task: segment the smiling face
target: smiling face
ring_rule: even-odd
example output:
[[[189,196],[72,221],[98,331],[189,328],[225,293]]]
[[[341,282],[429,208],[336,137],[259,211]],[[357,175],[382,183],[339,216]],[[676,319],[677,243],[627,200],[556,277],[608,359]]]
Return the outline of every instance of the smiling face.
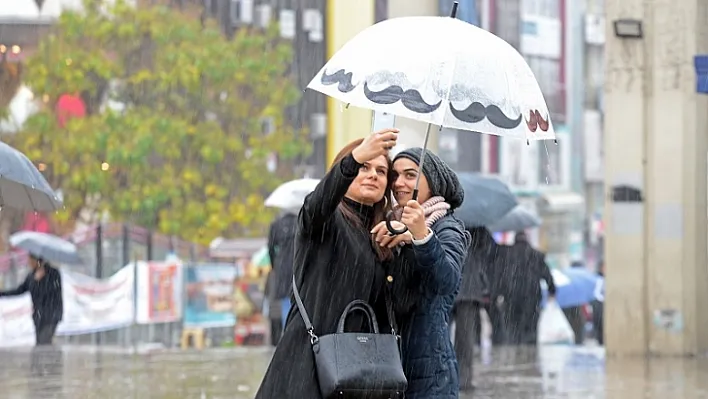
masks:
[[[349,187],[346,197],[365,205],[372,206],[383,198],[388,182],[388,161],[386,157],[382,155],[372,160],[367,162],[361,167],[357,176]]]
[[[407,158],[400,158],[395,161],[393,166],[395,173],[395,177],[392,186],[393,194],[399,205],[405,205],[408,201],[412,199],[413,192],[419,172],[418,164]],[[425,176],[421,174],[419,186],[418,201],[421,204],[430,199],[431,194],[427,180]]]

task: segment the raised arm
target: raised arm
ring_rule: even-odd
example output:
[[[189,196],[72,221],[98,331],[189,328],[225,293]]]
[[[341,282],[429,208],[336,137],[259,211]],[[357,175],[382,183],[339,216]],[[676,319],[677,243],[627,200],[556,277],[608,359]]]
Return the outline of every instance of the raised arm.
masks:
[[[461,222],[455,221],[445,221],[439,229],[421,240],[414,240],[412,248],[415,259],[411,266],[422,273],[424,287],[439,295],[447,295],[456,293],[460,284],[462,266],[466,258],[469,245],[469,237]]]
[[[344,197],[350,185],[356,177],[361,166],[351,154],[335,165],[331,169],[315,188],[315,190],[306,197],[302,208],[299,215],[299,227],[301,232],[310,235],[318,234],[322,232],[326,224],[334,213],[337,207]]]
[[[348,190],[351,184],[357,176],[361,167],[371,160],[383,155],[387,156],[389,151],[396,143],[398,129],[386,129],[385,130],[369,135],[348,155],[343,158],[339,163],[334,165],[324,178],[320,182],[312,193],[307,196],[299,215],[299,226],[300,232],[309,235],[321,234],[325,226],[332,216]]]

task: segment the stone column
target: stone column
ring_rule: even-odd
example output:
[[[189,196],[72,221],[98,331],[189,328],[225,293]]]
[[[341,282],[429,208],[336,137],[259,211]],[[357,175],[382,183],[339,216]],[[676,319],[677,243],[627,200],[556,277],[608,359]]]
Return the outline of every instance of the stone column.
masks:
[[[607,39],[606,44],[605,131],[606,233],[605,258],[606,266],[605,341],[609,355],[692,355],[708,350],[708,326],[707,203],[708,99],[695,94],[694,54],[708,54],[708,3],[704,0],[606,0]],[[639,39],[615,37],[613,21],[622,18],[641,20],[644,35]]]

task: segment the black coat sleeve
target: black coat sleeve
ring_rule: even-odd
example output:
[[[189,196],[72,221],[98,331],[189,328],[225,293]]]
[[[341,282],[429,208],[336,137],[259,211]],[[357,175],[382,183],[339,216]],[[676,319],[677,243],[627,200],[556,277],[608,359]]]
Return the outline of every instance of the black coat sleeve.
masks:
[[[345,195],[350,185],[358,174],[359,169],[362,165],[355,160],[351,154],[343,159],[339,164],[333,166],[327,174],[316,187],[314,191],[305,198],[304,205],[300,211],[298,224],[300,233],[310,236],[321,234],[325,226],[332,216]]]
[[[30,273],[25,279],[17,288],[10,290],[4,291],[0,291],[0,297],[14,296],[18,296],[23,294],[27,292],[29,288],[29,284],[30,278],[32,278],[34,273]]]
[[[52,305],[53,310],[52,314],[53,318],[53,322],[57,323],[61,321],[63,317],[63,307],[62,286],[61,273],[55,269],[50,269],[52,270],[49,276],[51,278],[50,282],[50,288],[48,293],[49,297],[49,301]]]
[[[545,258],[543,254],[538,254],[537,258],[538,266],[541,270],[541,278],[546,281],[548,287],[548,291],[549,295],[554,296],[556,295],[556,287],[549,267],[545,261]]]
[[[278,220],[270,226],[268,240],[267,245],[269,258],[271,265],[272,271],[276,270],[277,242],[277,238]]]
[[[457,292],[461,281],[461,272],[463,264],[467,256],[467,251],[469,247],[469,236],[461,222],[457,223],[448,222],[433,226],[433,237],[423,245],[413,245],[413,252],[415,257],[414,270],[420,271],[427,289],[436,294],[440,295],[453,294]]]

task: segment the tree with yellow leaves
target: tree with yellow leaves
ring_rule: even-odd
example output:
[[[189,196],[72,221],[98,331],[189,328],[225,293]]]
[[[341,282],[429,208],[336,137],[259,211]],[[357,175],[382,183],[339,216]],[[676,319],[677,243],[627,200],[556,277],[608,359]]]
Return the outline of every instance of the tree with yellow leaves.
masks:
[[[43,40],[25,67],[25,82],[47,105],[29,120],[11,142],[35,161],[45,164],[45,174],[52,186],[63,191],[66,210],[55,217],[66,222],[108,211],[114,220],[127,221],[205,244],[220,235],[262,235],[273,215],[263,207],[263,198],[280,183],[293,177],[293,165],[310,151],[305,132],[290,127],[285,111],[298,100],[299,92],[288,74],[293,48],[278,38],[277,30],[241,29],[231,41],[222,35],[217,26],[205,25],[175,10],[162,7],[133,8],[120,1],[109,7],[103,1],[85,0],[85,12],[64,12],[52,34]],[[79,95],[86,103],[87,116],[59,124],[53,104],[64,94]],[[270,171],[266,166],[272,153],[278,153],[278,170]],[[264,120],[271,128],[264,132]]]

